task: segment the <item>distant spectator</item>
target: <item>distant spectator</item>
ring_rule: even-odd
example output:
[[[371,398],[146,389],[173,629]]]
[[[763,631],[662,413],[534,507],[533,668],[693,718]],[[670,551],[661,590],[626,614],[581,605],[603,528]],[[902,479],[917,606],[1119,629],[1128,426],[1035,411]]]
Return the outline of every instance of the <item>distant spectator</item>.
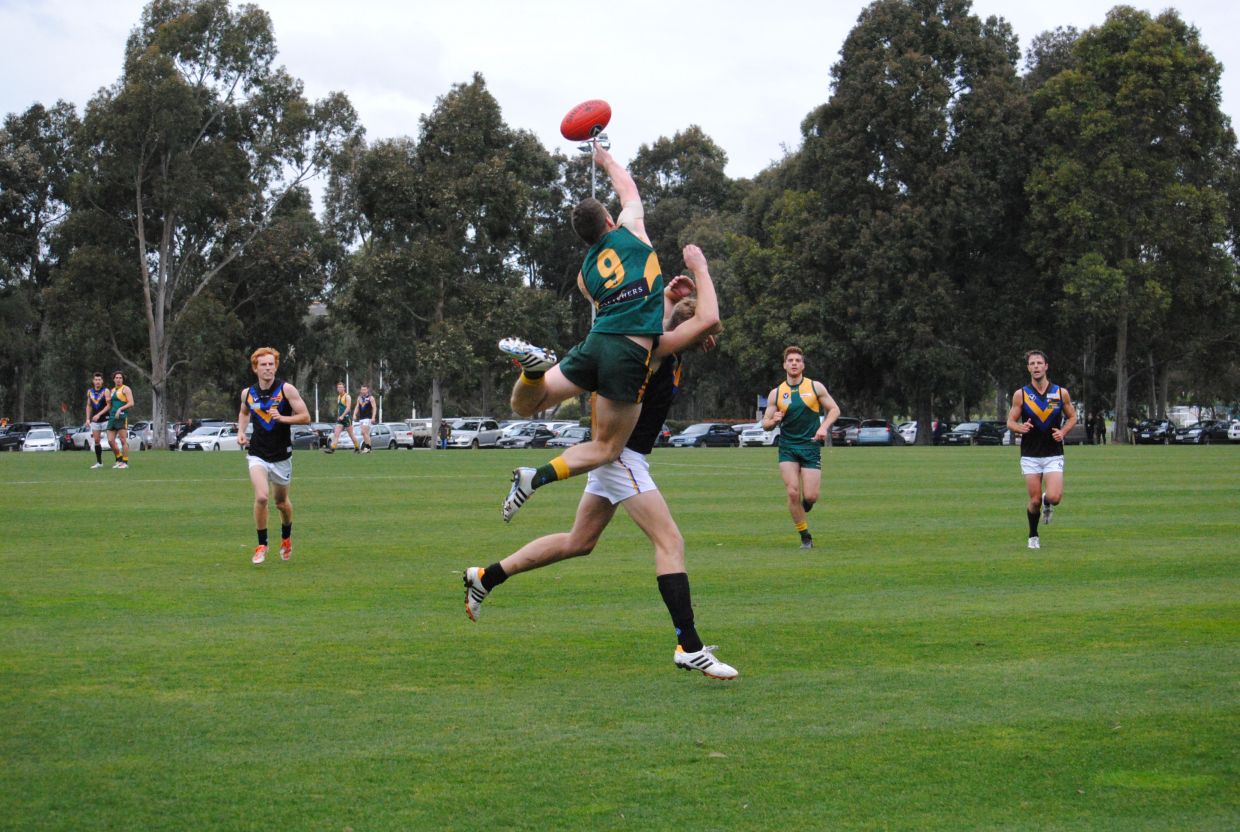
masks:
[[[448,440],[452,432],[449,423],[445,420],[441,420],[439,431],[439,448],[446,450],[448,447]]]

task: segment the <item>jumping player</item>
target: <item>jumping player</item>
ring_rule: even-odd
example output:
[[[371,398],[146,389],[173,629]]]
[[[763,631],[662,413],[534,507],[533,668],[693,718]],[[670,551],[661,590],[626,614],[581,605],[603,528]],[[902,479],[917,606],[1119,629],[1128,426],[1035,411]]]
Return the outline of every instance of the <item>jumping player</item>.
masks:
[[[792,344],[784,350],[785,381],[770,392],[762,423],[763,429],[769,431],[779,426],[778,455],[780,472],[785,486],[791,518],[800,536],[802,549],[813,549],[813,540],[806,517],[820,497],[821,457],[819,448],[840,413],[840,409],[823,384],[804,377],[805,362],[801,348]],[[826,414],[820,421],[825,406]]]
[[[86,420],[91,432],[92,445],[96,458],[96,463],[91,466],[92,470],[102,468],[102,449],[101,438],[105,430],[110,407],[110,393],[104,386],[104,378],[102,372],[94,372],[92,379],[92,385],[86,392]]]
[[[1007,420],[1007,427],[1020,437],[1020,461],[1027,488],[1028,549],[1040,549],[1039,516],[1046,525],[1051,523],[1055,507],[1062,500],[1064,461],[1063,439],[1077,423],[1077,413],[1067,390],[1050,382],[1047,373],[1049,365],[1045,354],[1037,349],[1025,354],[1031,383],[1014,392]]]
[[[269,495],[273,497],[282,519],[279,555],[285,562],[291,558],[293,511],[289,496],[292,472],[292,445],[290,425],[311,423],[308,409],[298,390],[294,386],[276,378],[280,353],[271,347],[261,347],[251,355],[251,365],[258,382],[243,390],[238,418],[238,444],[248,450],[247,462],[254,491],[253,513],[257,531],[258,544],[252,556],[252,564],[264,563],[268,549],[268,511]],[[245,435],[252,415],[254,420],[253,437]]]
[[[608,173],[623,209],[616,220],[598,200],[589,197],[575,207],[572,217],[574,232],[590,246],[578,276],[578,287],[595,308],[596,318],[588,335],[557,364],[554,353],[512,337],[500,340],[500,350],[513,357],[524,370],[512,390],[511,407],[517,414],[528,417],[584,392],[596,392],[591,441],[569,447],[563,454],[538,468],[517,468],[513,473],[512,484],[501,511],[507,523],[538,487],[588,471],[618,459],[636,423],[650,374],[658,367],[652,350],[664,327],[663,273],[644,226],[644,213],[636,184],[630,174],[596,141],[593,158]]]
[[[371,426],[375,417],[375,403],[368,386],[363,384],[360,388],[358,397],[354,406],[352,415],[354,423],[360,427],[362,438],[360,447],[361,453],[370,453],[372,449],[370,438]]]
[[[108,441],[116,459],[113,468],[128,469],[128,411],[133,407],[133,394],[131,388],[124,382],[124,374],[118,370],[113,375],[114,386],[109,392],[110,410],[107,425]],[[118,445],[117,441],[118,435],[120,440]]]
[[[567,558],[588,555],[615,514],[617,505],[622,505],[655,546],[655,562],[658,587],[673,622],[678,641],[674,656],[674,665],[686,670],[697,670],[715,679],[733,679],[738,675],[736,669],[718,660],[713,654],[714,647],[704,645],[695,628],[689,582],[685,567],[684,542],[666,503],[650,475],[648,459],[679,386],[682,365],[676,352],[709,338],[719,323],[717,300],[704,258],[696,246],[687,247],[685,258],[697,277],[698,298],[671,303],[686,287],[674,280],[664,294],[671,313],[659,350],[673,350],[651,378],[638,422],[617,460],[590,471],[573,526],[570,532],[540,537],[504,559],[485,568],[469,567],[464,576],[466,614],[477,622],[482,602],[493,589],[515,574],[543,567]]]
[[[346,431],[353,444],[354,453],[360,453],[361,447],[352,429],[351,407],[352,403],[351,396],[347,392],[344,382],[337,382],[337,417],[330,446],[324,450],[328,453],[335,453],[341,431]]]

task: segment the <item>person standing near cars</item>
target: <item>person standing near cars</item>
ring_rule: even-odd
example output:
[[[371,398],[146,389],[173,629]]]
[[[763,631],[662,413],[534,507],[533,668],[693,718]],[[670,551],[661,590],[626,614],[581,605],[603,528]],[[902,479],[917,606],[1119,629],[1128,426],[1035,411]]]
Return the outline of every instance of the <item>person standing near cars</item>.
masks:
[[[102,468],[102,436],[106,428],[110,405],[110,392],[104,386],[104,378],[102,372],[95,372],[92,377],[92,385],[86,392],[86,421],[91,433],[92,446],[96,457],[96,463],[90,467],[96,469]]]
[[[258,544],[252,556],[252,564],[264,563],[268,548],[268,500],[273,496],[282,520],[279,556],[286,561],[291,558],[293,511],[289,496],[292,472],[292,453],[291,424],[309,424],[311,420],[306,404],[295,387],[276,378],[280,353],[271,347],[261,347],[251,355],[251,365],[258,383],[243,390],[238,418],[238,446],[247,449],[247,462],[254,491],[253,513],[257,532]],[[255,422],[252,437],[247,437],[246,432],[252,416]]]
[[[371,426],[375,417],[375,406],[373,397],[368,386],[363,384],[360,388],[358,397],[353,409],[353,421],[360,428],[361,434],[360,453],[370,453],[371,449],[370,436]]]
[[[1050,382],[1047,375],[1048,363],[1045,353],[1038,350],[1026,352],[1027,369],[1030,375],[1030,383],[1013,393],[1006,426],[1021,437],[1020,448],[1021,467],[1027,486],[1028,549],[1040,549],[1039,518],[1046,524],[1050,524],[1055,508],[1062,500],[1064,461],[1063,440],[1076,424],[1077,414],[1067,390]]]
[[[351,396],[347,392],[344,382],[340,381],[337,385],[337,417],[330,446],[324,450],[328,453],[334,453],[337,447],[339,438],[342,431],[347,433],[352,442],[355,453],[360,453],[361,448],[352,428]]]
[[[784,351],[785,380],[768,394],[768,405],[762,421],[762,428],[769,431],[779,427],[778,448],[779,467],[786,490],[790,515],[801,540],[801,549],[813,549],[813,539],[808,527],[807,516],[819,499],[821,475],[820,446],[840,414],[840,409],[823,384],[804,377],[805,361],[800,346],[790,345]]]
[[[108,398],[110,407],[107,428],[108,441],[116,459],[113,468],[120,469],[127,469],[129,448],[128,441],[128,412],[133,406],[133,391],[125,382],[123,372],[117,370],[113,375],[114,386],[109,392]],[[118,435],[120,440],[118,445],[117,441]]]

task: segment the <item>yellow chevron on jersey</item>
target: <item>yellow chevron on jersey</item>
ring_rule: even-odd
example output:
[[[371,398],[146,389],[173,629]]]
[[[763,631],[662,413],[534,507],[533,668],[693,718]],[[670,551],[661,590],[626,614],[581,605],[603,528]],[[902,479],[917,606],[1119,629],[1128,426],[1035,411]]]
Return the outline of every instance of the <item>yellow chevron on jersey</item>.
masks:
[[[804,377],[796,390],[803,404],[815,413],[819,413],[822,408],[814,390],[813,381]],[[785,381],[780,383],[777,395],[777,405],[780,410],[786,412],[790,404],[793,388]]]
[[[1025,412],[1035,420],[1041,428],[1045,429],[1049,426],[1059,426],[1050,424],[1053,417],[1062,410],[1062,399],[1059,385],[1049,385],[1045,394],[1039,394],[1030,384],[1022,388],[1022,401]]]

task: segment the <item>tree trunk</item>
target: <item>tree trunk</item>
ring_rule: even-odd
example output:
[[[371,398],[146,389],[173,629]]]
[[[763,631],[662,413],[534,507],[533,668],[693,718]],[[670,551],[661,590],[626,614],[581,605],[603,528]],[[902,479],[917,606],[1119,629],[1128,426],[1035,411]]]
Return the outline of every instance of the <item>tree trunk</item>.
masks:
[[[1129,443],[1128,422],[1128,386],[1127,359],[1128,337],[1128,301],[1127,286],[1125,285],[1120,298],[1116,312],[1116,350],[1115,363],[1116,377],[1114,443],[1125,444]]]
[[[916,445],[930,445],[933,441],[933,401],[928,391],[918,396],[918,411],[916,415],[918,424],[918,428],[916,436]]]
[[[1167,362],[1163,362],[1158,371],[1158,409],[1157,411],[1159,418],[1166,418],[1169,408],[1169,383],[1170,369]]]
[[[443,403],[441,386],[439,377],[435,374],[432,378],[431,405],[431,433],[430,440],[432,448],[439,449],[439,432],[443,415]]]
[[[17,391],[16,404],[16,421],[21,422],[26,421],[26,398],[28,383],[26,379],[26,375],[23,371],[23,367],[20,365],[15,367],[14,380],[14,385]]]

